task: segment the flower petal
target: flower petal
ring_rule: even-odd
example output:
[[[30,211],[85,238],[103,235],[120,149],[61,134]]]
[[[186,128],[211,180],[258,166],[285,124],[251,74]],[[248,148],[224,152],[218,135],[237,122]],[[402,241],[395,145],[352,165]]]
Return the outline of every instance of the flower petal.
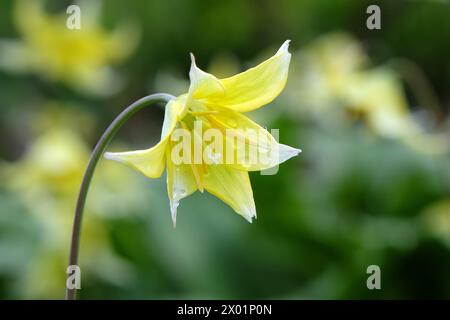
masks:
[[[216,107],[214,109],[217,113],[205,116],[213,127],[220,129],[224,135],[224,161],[226,164],[241,170],[250,171],[258,171],[268,169],[277,165],[299,154],[301,150],[283,144],[279,144],[269,132],[239,112],[224,108]],[[233,150],[233,154],[229,154],[228,150]]]
[[[162,131],[161,139],[159,143],[153,147],[145,150],[141,150],[115,153],[108,152],[104,154],[105,159],[114,160],[123,163],[139,171],[149,178],[158,178],[162,173],[164,169],[165,159],[165,152],[169,138],[177,123],[179,111],[181,110],[182,106],[178,100],[172,100],[166,104],[165,115]]]
[[[180,200],[188,196],[197,190],[197,184],[190,165],[184,164],[177,165],[171,161],[170,157],[170,153],[171,152],[167,151],[167,187],[170,204],[171,211],[171,215],[174,227],[176,226],[177,208],[180,202]]]
[[[210,165],[208,168],[208,172],[203,177],[206,190],[220,199],[233,208],[235,212],[243,216],[247,221],[252,222],[252,218],[256,218],[256,212],[252,189],[249,178],[248,172],[239,170],[234,168],[222,165]]]
[[[291,55],[288,51],[289,40],[286,40],[274,56],[263,62],[257,66],[234,76],[220,80],[225,90],[225,95],[221,97],[215,96],[211,98],[211,103],[219,105],[241,112],[247,112],[258,108],[274,100],[281,92],[284,88],[287,80],[289,66]]]
[[[195,57],[191,52],[191,68],[189,74],[190,79],[189,98],[198,99],[206,99],[210,97],[215,97],[217,98],[223,96],[224,92],[224,88],[220,81],[214,76],[202,70],[196,66]]]

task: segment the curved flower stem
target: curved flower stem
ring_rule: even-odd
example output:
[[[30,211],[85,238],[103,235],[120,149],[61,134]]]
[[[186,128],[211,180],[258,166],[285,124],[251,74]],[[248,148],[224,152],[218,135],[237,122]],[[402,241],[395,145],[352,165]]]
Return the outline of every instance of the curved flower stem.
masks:
[[[83,212],[89,187],[97,164],[109,143],[124,123],[137,112],[144,107],[157,102],[164,102],[166,103],[175,98],[173,95],[159,93],[147,96],[140,99],[135,102],[122,111],[108,127],[105,131],[96,145],[92,153],[86,170],[83,178],[78,197],[73,224],[69,260],[69,266],[76,266],[78,263],[79,247]],[[72,289],[66,288],[66,300],[76,300],[76,289]]]

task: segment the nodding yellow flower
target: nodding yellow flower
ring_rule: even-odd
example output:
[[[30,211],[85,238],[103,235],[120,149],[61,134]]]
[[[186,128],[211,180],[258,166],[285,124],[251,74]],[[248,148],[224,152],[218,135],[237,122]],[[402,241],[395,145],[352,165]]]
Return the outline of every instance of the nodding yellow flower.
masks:
[[[98,7],[93,3],[83,2],[81,8],[81,22],[80,29],[70,29],[65,25],[69,16],[66,12],[59,14],[49,14],[44,10],[42,1],[18,0],[14,9],[14,20],[21,40],[2,40],[1,47],[0,64],[4,68],[20,72],[34,72],[47,80],[61,82],[85,93],[105,95],[113,92],[120,87],[120,77],[111,67],[129,56],[136,46],[137,34],[135,28],[128,25],[122,25],[110,32],[99,26]]]
[[[127,164],[150,178],[160,177],[167,164],[167,185],[173,222],[175,227],[177,210],[180,200],[198,190],[202,192],[206,190],[222,200],[250,222],[257,216],[248,171],[259,171],[273,167],[299,154],[300,150],[278,143],[270,133],[242,114],[268,104],[278,96],[286,84],[291,55],[288,51],[289,41],[285,41],[275,55],[253,68],[231,77],[220,79],[198,68],[191,53],[190,86],[188,92],[171,101],[167,104],[161,139],[159,143],[150,149],[116,153],[105,153],[106,158]],[[211,144],[206,143],[206,132],[202,137],[202,131],[197,130],[199,126],[205,130],[214,129],[214,147],[219,146],[223,148],[211,148]],[[192,139],[186,139],[180,132],[187,132]],[[181,156],[185,161],[175,161],[177,155]],[[252,158],[251,150],[256,151],[257,157]],[[271,154],[267,159],[261,156],[266,154]]]

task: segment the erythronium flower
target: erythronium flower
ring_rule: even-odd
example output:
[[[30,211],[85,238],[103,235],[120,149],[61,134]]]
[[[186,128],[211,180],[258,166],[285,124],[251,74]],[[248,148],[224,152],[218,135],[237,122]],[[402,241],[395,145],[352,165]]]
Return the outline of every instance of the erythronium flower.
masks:
[[[101,136],[90,157],[81,185],[75,210],[69,257],[69,267],[78,265],[78,261],[83,214],[88,192],[98,161],[108,145],[123,124],[134,114],[144,107],[154,103],[166,102],[166,112],[160,142],[151,149],[118,153],[105,153],[106,158],[122,162],[138,170],[150,178],[160,177],[167,164],[167,184],[174,227],[176,223],[176,211],[180,200],[198,190],[202,191],[206,190],[221,199],[250,222],[257,216],[248,171],[256,171],[271,168],[298,154],[300,150],[278,143],[270,133],[240,113],[256,109],[270,102],[278,96],[286,84],[291,55],[288,51],[289,41],[286,41],[274,56],[255,67],[232,77],[220,79],[199,69],[196,65],[193,55],[190,73],[191,84],[188,92],[178,97],[163,93],[149,95],[134,102],[119,114]],[[66,287],[66,299],[71,300],[76,299],[76,288]],[[67,281],[74,281],[69,273]],[[207,130],[202,136],[203,125]],[[183,142],[175,144],[180,137]],[[213,139],[214,143],[205,144]],[[192,149],[195,155],[192,160]],[[211,134],[209,138],[205,136]]]
[[[257,216],[248,171],[259,171],[273,167],[299,154],[300,150],[278,143],[269,132],[242,114],[268,104],[278,96],[286,84],[291,55],[288,51],[289,41],[285,41],[275,55],[253,68],[229,78],[220,79],[197,68],[193,54],[191,55],[190,84],[189,91],[175,99],[168,102],[160,142],[150,149],[116,153],[105,153],[106,158],[127,164],[150,178],[160,177],[167,164],[167,185],[173,223],[175,227],[177,210],[180,200],[198,190],[202,192],[206,190],[222,200],[250,222]],[[214,128],[228,136],[233,133],[242,144],[231,151],[237,157],[233,163],[203,159],[198,162],[189,157],[189,161],[181,163],[174,161],[176,129],[184,129],[190,133],[194,141],[188,145],[195,149],[195,143],[200,140],[202,156],[208,145],[194,131],[198,122],[205,128]],[[249,149],[254,146],[259,154],[276,152],[276,156],[264,162],[260,157],[255,161],[240,161],[240,151]],[[226,156],[220,152],[214,154],[222,159]],[[249,132],[258,132],[258,139]],[[223,143],[228,143],[224,138]]]

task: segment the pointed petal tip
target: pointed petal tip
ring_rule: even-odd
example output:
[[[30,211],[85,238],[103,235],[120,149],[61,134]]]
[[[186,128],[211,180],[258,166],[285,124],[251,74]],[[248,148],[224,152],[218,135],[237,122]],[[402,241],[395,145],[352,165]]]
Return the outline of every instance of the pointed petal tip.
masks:
[[[257,218],[256,211],[254,207],[251,207],[246,210],[248,210],[247,214],[244,214],[243,216],[249,223],[253,223],[253,220]]]
[[[291,158],[299,155],[302,151],[301,149],[298,149],[287,145],[281,144],[279,146],[279,162],[281,163]]]
[[[109,160],[120,161],[120,157],[118,157],[115,153],[109,152],[105,152],[103,156],[105,159]]]
[[[197,66],[195,57],[193,53],[191,52],[189,53],[191,61],[191,65],[190,72],[193,72],[194,68],[195,69],[199,71],[201,71]]]
[[[270,168],[285,162],[286,161],[294,157],[299,155],[302,151],[303,150],[299,149],[283,144],[277,144],[276,148],[272,150],[275,153],[271,156],[270,160],[270,164],[271,165],[266,168]]]
[[[282,44],[277,53],[289,53],[288,51],[290,42],[292,41],[288,39],[289,40],[287,40]]]
[[[189,73],[190,76],[193,76],[198,68],[196,64],[196,62],[194,54],[192,52],[190,53],[191,65]]]
[[[255,219],[256,221],[257,216],[256,218],[256,215],[248,217],[246,216],[244,217],[251,225]]]
[[[177,210],[179,203],[178,201],[175,201],[170,203],[171,215],[172,220],[173,228],[176,228],[177,212]]]

